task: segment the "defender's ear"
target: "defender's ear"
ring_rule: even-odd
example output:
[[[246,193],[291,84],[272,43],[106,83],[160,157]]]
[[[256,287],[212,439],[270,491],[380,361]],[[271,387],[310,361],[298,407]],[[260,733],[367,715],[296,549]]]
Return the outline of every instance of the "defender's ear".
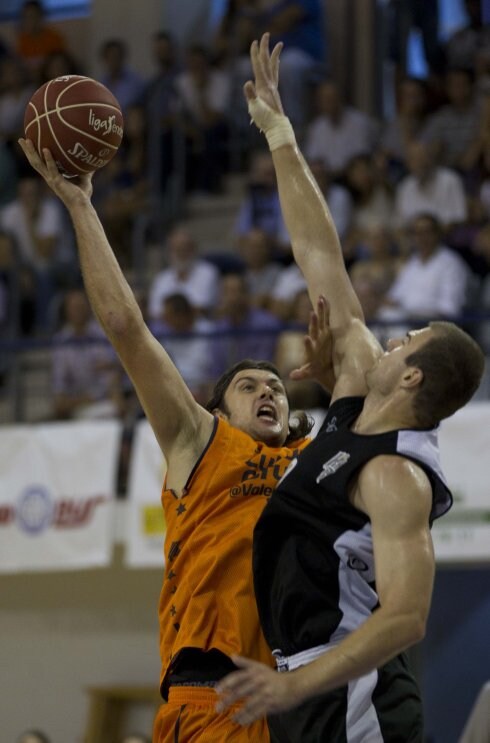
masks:
[[[423,371],[419,368],[414,366],[411,366],[406,368],[403,374],[401,383],[403,387],[408,389],[413,388],[420,385],[423,381],[424,377]]]

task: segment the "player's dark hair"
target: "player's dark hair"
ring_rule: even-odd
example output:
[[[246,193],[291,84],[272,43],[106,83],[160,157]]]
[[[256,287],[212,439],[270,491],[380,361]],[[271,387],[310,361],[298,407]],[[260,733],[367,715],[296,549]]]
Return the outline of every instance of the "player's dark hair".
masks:
[[[280,374],[276,366],[270,362],[246,359],[235,364],[222,374],[215,384],[212,394],[205,407],[210,412],[219,410],[228,415],[230,414],[225,402],[225,392],[238,372],[248,369],[255,369],[269,371],[280,379]],[[289,423],[289,432],[284,445],[287,445],[294,441],[303,438],[309,434],[315,422],[303,411],[296,411],[290,416]]]
[[[469,401],[478,388],[484,371],[485,357],[479,345],[465,332],[454,323],[441,321],[433,321],[429,325],[435,335],[420,348],[405,359],[407,365],[419,368],[423,373],[423,379],[414,399],[414,409],[419,425],[426,429],[436,425],[439,421],[452,415]]]

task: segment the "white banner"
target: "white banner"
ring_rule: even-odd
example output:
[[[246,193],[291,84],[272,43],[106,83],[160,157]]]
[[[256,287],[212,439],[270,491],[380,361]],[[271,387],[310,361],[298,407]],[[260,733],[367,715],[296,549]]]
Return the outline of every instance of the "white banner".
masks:
[[[435,522],[432,530],[436,557],[439,563],[490,562],[490,404],[486,402],[474,402],[442,423],[440,434],[441,464],[454,498],[454,505],[448,514]]]
[[[22,572],[75,569],[104,566],[111,561],[113,540],[115,483],[120,444],[121,425],[116,421],[86,422],[9,426],[0,429],[0,572]]]
[[[439,437],[440,443],[442,467],[454,496],[454,505],[450,512],[434,523],[432,530],[437,562],[442,563],[481,562],[490,561],[490,403],[473,403],[442,424]],[[126,561],[130,567],[163,566],[163,543],[165,527],[160,498],[165,468],[163,457],[148,422],[144,421],[139,424],[135,435],[128,493],[128,515]],[[314,432],[318,431],[318,425],[324,416],[317,411],[311,411],[316,423]]]
[[[163,567],[164,563],[163,547],[165,532],[165,522],[161,499],[161,494],[166,468],[166,463],[149,423],[144,419],[138,423],[134,435],[128,484],[128,506],[127,511],[125,563],[130,567]]]

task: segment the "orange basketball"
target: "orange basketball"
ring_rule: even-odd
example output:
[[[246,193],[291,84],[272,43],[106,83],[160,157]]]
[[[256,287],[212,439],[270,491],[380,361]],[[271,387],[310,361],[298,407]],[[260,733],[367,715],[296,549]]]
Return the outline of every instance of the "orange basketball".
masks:
[[[104,85],[88,77],[73,75],[67,75],[48,81],[34,93],[26,108],[24,119],[25,137],[31,139],[40,155],[43,148],[49,148],[60,171],[68,177],[92,172],[106,165],[115,155],[120,145],[123,133],[123,118],[118,101]]]

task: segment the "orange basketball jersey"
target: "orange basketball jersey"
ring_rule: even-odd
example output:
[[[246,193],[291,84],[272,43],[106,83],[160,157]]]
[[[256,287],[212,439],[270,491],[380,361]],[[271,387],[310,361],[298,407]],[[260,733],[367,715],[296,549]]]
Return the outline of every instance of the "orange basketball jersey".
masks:
[[[291,447],[273,448],[259,442],[217,417],[213,433],[206,449],[192,472],[183,495],[179,499],[171,490],[163,489],[162,499],[167,525],[165,547],[166,567],[159,608],[162,683],[172,662],[183,647],[192,647],[204,650],[217,649],[228,655],[237,653],[271,665],[271,654],[260,629],[253,588],[252,565],[252,544],[253,530],[269,496],[291,462],[309,442],[307,438],[296,442]]]

